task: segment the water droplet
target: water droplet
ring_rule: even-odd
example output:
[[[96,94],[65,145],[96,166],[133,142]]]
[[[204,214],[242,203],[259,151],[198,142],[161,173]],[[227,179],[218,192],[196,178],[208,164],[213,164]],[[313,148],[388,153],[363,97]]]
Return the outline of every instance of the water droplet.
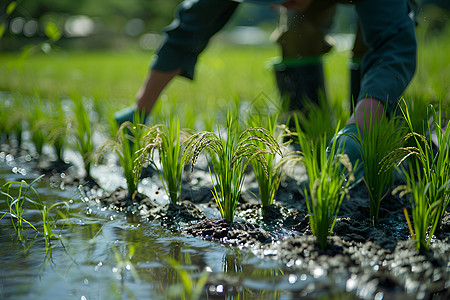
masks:
[[[216,289],[216,290],[218,293],[222,293],[224,289],[223,290],[223,285],[218,285]]]
[[[319,268],[314,269],[313,273],[314,277],[315,278],[316,278],[320,277],[324,275],[324,271],[323,269],[318,267]]]
[[[294,284],[297,280],[297,276],[294,274],[290,274],[288,280],[290,284]]]
[[[384,294],[383,292],[379,292],[375,295],[374,300],[382,300],[384,298]]]

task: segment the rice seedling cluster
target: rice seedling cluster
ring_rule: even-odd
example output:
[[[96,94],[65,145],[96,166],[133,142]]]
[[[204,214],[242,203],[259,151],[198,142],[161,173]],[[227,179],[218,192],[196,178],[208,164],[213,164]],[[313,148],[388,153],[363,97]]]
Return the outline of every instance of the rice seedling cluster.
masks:
[[[223,218],[233,222],[235,212],[240,196],[245,176],[245,172],[250,163],[254,160],[261,164],[264,170],[265,176],[269,176],[267,169],[267,162],[263,154],[268,153],[274,154],[281,153],[278,143],[270,133],[265,129],[261,127],[251,127],[241,132],[240,133],[231,113],[227,117],[226,136],[212,132],[205,131],[192,135],[186,142],[186,147],[184,160],[193,166],[197,160],[201,152],[206,149],[210,149],[209,155],[213,168],[210,173],[213,184],[213,195]],[[265,145],[261,149],[259,145]]]
[[[258,184],[259,194],[263,215],[266,207],[272,205],[277,191],[281,182],[282,170],[277,164],[277,158],[281,160],[281,156],[270,152],[262,154],[267,162],[266,168],[256,160],[251,163],[256,180]],[[283,143],[283,139],[285,135],[285,127],[277,125],[278,114],[276,114],[269,116],[265,119],[260,116],[262,115],[255,114],[249,121],[254,127],[261,126],[266,129],[276,140],[280,148],[280,152],[282,155]],[[259,148],[264,148],[264,143],[258,143]]]
[[[342,153],[338,153],[336,146],[337,139],[334,139],[329,148],[326,134],[319,140],[313,140],[307,137],[302,131],[296,117],[295,121],[297,132],[298,142],[301,149],[300,156],[294,157],[292,159],[301,161],[305,166],[308,177],[307,184],[304,185],[304,192],[312,233],[317,239],[319,245],[322,249],[326,248],[328,236],[333,232],[333,228],[338,215],[341,204],[345,197],[349,197],[348,192],[349,186],[354,180],[352,169],[352,165],[347,155]]]
[[[122,166],[130,199],[134,199],[135,196],[138,190],[138,186],[143,166],[142,164],[138,164],[138,151],[141,147],[144,134],[143,126],[140,121],[141,117],[137,112],[134,119],[134,123],[127,121],[120,125],[115,138],[107,140],[95,153],[97,164],[104,155],[110,152],[114,153],[119,156],[120,165]]]
[[[0,207],[6,211],[0,211],[1,216],[0,220],[7,216],[10,217],[12,226],[18,240],[24,244],[28,241],[32,241],[31,245],[27,246],[25,250],[29,248],[39,235],[42,232],[46,247],[46,254],[51,253],[51,241],[55,239],[60,239],[60,236],[53,231],[57,228],[57,220],[67,218],[67,212],[70,212],[70,207],[68,203],[64,201],[56,202],[48,206],[41,201],[39,194],[34,186],[45,176],[41,175],[30,183],[23,180],[19,181],[11,181],[4,184],[0,190],[0,195],[6,199],[6,207]],[[39,212],[40,218],[32,220],[24,216],[35,210]],[[27,235],[27,227],[32,229],[36,233],[31,237]],[[65,209],[66,213],[64,213],[61,207]]]
[[[374,226],[379,227],[378,221],[381,201],[388,195],[394,182],[394,169],[392,165],[387,168],[383,168],[383,160],[393,151],[403,146],[403,138],[406,133],[404,126],[401,126],[399,119],[394,115],[390,120],[383,114],[381,120],[377,121],[370,119],[369,122],[364,122],[364,127],[362,130],[358,127],[358,135],[354,137],[361,146],[362,158],[362,162],[364,169],[364,176],[363,180],[367,188],[369,198],[370,210],[370,217]],[[378,124],[367,126],[367,124],[374,124],[375,121]]]
[[[402,110],[407,125],[410,132],[404,137],[405,140],[412,139],[414,145],[407,147],[401,147],[394,150],[391,154],[391,158],[390,163],[398,161],[401,162],[411,157],[408,168],[403,168],[403,172],[406,178],[406,186],[400,186],[396,191],[402,191],[402,194],[406,193],[410,193],[410,200],[412,208],[413,229],[411,233],[415,240],[417,249],[427,250],[433,236],[440,226],[442,218],[450,201],[450,126],[444,122],[441,112],[437,111],[433,104],[428,107],[428,113],[429,121],[426,126],[422,131],[427,132],[427,136],[422,135],[415,130],[409,113],[407,109]]]
[[[182,154],[182,141],[188,134],[180,131],[180,123],[178,118],[170,118],[168,126],[161,124],[150,127],[145,127],[145,133],[143,137],[143,144],[142,149],[138,150],[137,165],[141,167],[147,162],[157,169],[162,169],[159,173],[165,191],[168,196],[171,203],[175,204],[180,201],[182,184],[182,173],[183,169]],[[159,162],[160,168],[155,160],[155,150],[158,150]]]
[[[203,152],[207,153],[213,196],[223,218],[233,221],[242,191],[247,167],[251,165],[258,185],[258,197],[263,208],[273,204],[283,173],[288,165],[299,163],[305,167],[308,179],[307,184],[299,186],[304,194],[312,231],[322,248],[326,247],[328,237],[332,232],[341,204],[348,195],[351,182],[352,167],[344,156],[331,146],[333,159],[329,159],[324,152],[329,139],[325,133],[312,137],[302,131],[302,124],[296,119],[296,131],[292,132],[284,125],[278,125],[278,113],[270,116],[255,113],[245,122],[238,122],[242,103],[234,101],[233,112],[228,112],[225,129],[217,125],[217,132],[203,131],[188,135],[189,130],[181,130],[179,118],[171,116],[164,123],[151,126],[141,124],[142,116],[136,115],[134,124],[125,121],[118,129],[110,116],[93,116],[93,107],[87,99],[73,97],[78,100],[53,102],[38,96],[26,98],[33,111],[41,111],[28,115],[16,128],[29,128],[34,148],[42,153],[45,144],[53,147],[57,158],[63,159],[64,148],[71,147],[82,155],[84,168],[88,177],[93,163],[101,163],[101,158],[110,153],[116,154],[123,169],[130,200],[135,198],[143,168],[148,165],[158,170],[163,187],[171,204],[180,203],[183,171],[184,164],[193,167]],[[412,215],[414,235],[419,248],[427,249],[432,235],[439,229],[441,219],[449,202],[448,140],[449,130],[442,117],[433,107],[429,109],[430,123],[428,127],[418,131],[435,133],[426,137],[416,132],[408,110],[403,110],[403,121],[398,118],[382,119],[374,131],[364,128],[360,135],[365,172],[364,181],[367,187],[370,207],[370,217],[376,227],[381,202],[391,189],[393,182],[394,165],[416,155],[415,163],[404,171],[408,189],[412,194]],[[94,131],[99,129],[92,123],[96,119],[109,120],[112,132],[117,131],[115,136],[96,149],[93,140]],[[52,223],[46,217],[50,212],[65,203],[58,203],[54,205],[41,207],[46,241],[55,238]],[[31,225],[21,218],[20,200],[9,198],[13,208],[8,214],[17,217],[18,230],[25,224]],[[289,142],[283,143],[289,135],[294,135],[301,151],[287,152]],[[1,104],[11,108],[21,101],[10,100]],[[15,129],[7,132],[10,137],[22,131]],[[408,134],[401,128],[402,121],[412,133]],[[437,153],[433,153],[433,142],[439,146]],[[404,145],[412,139],[415,145],[408,147]],[[102,133],[108,137],[108,129]],[[248,127],[241,131],[242,126]]]
[[[29,57],[21,68],[0,65],[0,89],[10,91],[0,96],[0,130],[3,140],[14,141],[14,136],[22,148],[29,141],[38,155],[45,155],[45,145],[52,146],[57,159],[64,160],[64,150],[72,149],[82,157],[84,171],[89,177],[94,162],[101,163],[100,157],[112,152],[119,157],[130,198],[137,192],[142,168],[149,164],[159,170],[162,184],[172,204],[181,200],[182,173],[184,164],[195,164],[202,153],[208,156],[213,196],[218,205],[223,218],[233,220],[245,176],[245,170],[251,165],[258,183],[261,206],[271,205],[276,197],[276,190],[282,180],[282,168],[297,162],[303,164],[309,178],[305,186],[299,186],[307,197],[297,200],[307,205],[311,225],[321,247],[325,247],[327,237],[332,231],[341,204],[346,198],[349,181],[344,179],[341,164],[346,158],[335,152],[336,161],[324,158],[323,150],[339,124],[344,124],[348,115],[341,100],[346,98],[341,77],[335,70],[345,70],[346,53],[333,53],[327,59],[326,69],[329,85],[327,103],[312,111],[310,118],[298,120],[297,133],[300,152],[284,153],[280,134],[286,129],[279,129],[276,114],[269,118],[254,114],[254,120],[240,123],[239,114],[247,110],[253,111],[255,92],[273,99],[277,98],[271,71],[254,72],[248,64],[260,65],[277,51],[271,47],[259,51],[231,49],[213,46],[202,58],[200,67],[212,66],[215,76],[211,77],[212,72],[199,72],[197,81],[188,86],[184,81],[176,81],[167,92],[163,93],[152,114],[165,121],[158,125],[153,118],[151,126],[127,123],[117,127],[108,113],[131,103],[130,97],[147,70],[142,61],[148,58],[148,54],[123,55],[127,60],[96,53],[74,55],[71,61],[60,55]],[[428,55],[424,45],[418,56],[429,69],[418,73],[417,78],[406,92],[407,104],[402,121],[396,119],[382,120],[377,131],[362,129],[363,163],[370,207],[370,217],[376,225],[380,206],[391,188],[394,165],[405,166],[406,185],[411,192],[412,226],[419,248],[428,248],[432,235],[436,232],[449,201],[448,127],[444,119],[449,97],[446,81],[449,68],[439,68],[448,56],[436,42],[426,44],[435,55]],[[20,216],[22,200],[7,197],[13,211],[4,211],[2,216],[11,215]],[[424,116],[426,103],[443,99],[439,112],[430,110],[428,116]],[[96,149],[94,134],[106,127],[101,133],[111,141]],[[235,69],[228,72],[219,57],[227,54]],[[185,137],[181,127],[192,129],[202,127],[206,130]],[[111,69],[114,64],[122,64],[123,76]],[[432,117],[432,124],[421,127],[422,119]],[[236,83],[235,74],[242,74],[247,79]],[[92,66],[99,60],[98,73],[93,73]],[[11,54],[1,54],[5,61],[11,61]],[[408,128],[408,134],[400,130],[402,122]],[[53,212],[56,207],[48,206],[46,212]],[[427,78],[433,78],[433,85],[425,86],[431,81]],[[48,237],[55,234],[48,228]],[[55,62],[65,68],[54,67]],[[21,140],[26,136],[31,137],[26,141]]]

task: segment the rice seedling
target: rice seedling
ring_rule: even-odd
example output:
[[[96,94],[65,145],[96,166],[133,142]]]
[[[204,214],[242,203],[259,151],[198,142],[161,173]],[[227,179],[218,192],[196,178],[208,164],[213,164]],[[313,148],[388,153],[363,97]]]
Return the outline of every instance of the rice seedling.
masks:
[[[22,135],[24,127],[24,116],[24,111],[26,111],[22,101],[17,96],[9,97],[8,96],[0,102],[0,132],[6,136],[4,137],[11,142],[11,138],[14,134],[18,144],[19,148],[22,143]]]
[[[415,241],[417,250],[420,251],[429,249],[429,245],[437,228],[437,222],[433,222],[433,212],[440,203],[436,201],[433,205],[429,205],[428,196],[428,190],[431,186],[430,183],[426,183],[422,178],[417,178],[417,170],[420,174],[420,163],[416,160],[416,164],[410,164],[409,173],[405,169],[404,172],[406,179],[406,186],[401,186],[395,189],[393,193],[400,192],[401,196],[407,193],[411,193],[410,200],[412,208],[412,214],[413,224],[412,226],[405,207],[405,216],[407,219],[411,235]]]
[[[41,176],[34,180],[29,184],[23,180],[21,181],[14,181],[5,183],[0,190],[0,194],[6,197],[6,201],[9,211],[1,212],[2,214],[0,220],[7,215],[11,216],[11,221],[15,232],[17,233],[18,240],[22,241],[26,238],[22,234],[23,229],[25,224],[29,225],[36,233],[36,238],[38,231],[34,225],[23,217],[25,210],[25,203],[30,203],[38,207],[38,203],[33,200],[30,196],[30,192],[39,199],[39,196],[33,185],[41,179],[45,175],[41,175]]]
[[[88,178],[92,177],[91,176],[91,166],[93,159],[94,143],[93,145],[92,136],[93,132],[92,129],[92,125],[90,119],[90,113],[86,106],[86,102],[81,98],[77,97],[73,101],[74,106],[73,110],[75,117],[74,123],[72,128],[73,132],[72,135],[75,140],[78,152],[81,154],[83,160],[84,166],[85,171]]]
[[[378,227],[379,223],[379,213],[381,201],[386,197],[393,183],[394,177],[394,170],[393,166],[385,168],[382,163],[384,158],[395,149],[402,147],[403,138],[406,133],[405,128],[400,126],[399,118],[394,117],[389,120],[384,113],[381,119],[376,125],[372,125],[368,129],[366,125],[366,121],[361,133],[359,126],[357,126],[358,133],[355,137],[361,146],[362,156],[362,161],[364,169],[364,174],[363,181],[367,188],[369,198],[370,210],[370,217],[374,227]],[[375,123],[370,116],[370,124]]]
[[[142,138],[142,148],[138,151],[138,155],[135,166],[138,168],[143,166],[145,162],[148,162],[157,169],[159,169],[154,158],[154,151],[158,150],[159,161],[162,167],[160,174],[164,189],[169,198],[169,201],[173,204],[179,202],[181,197],[182,177],[183,166],[182,159],[182,144],[181,140],[186,134],[180,130],[180,123],[178,118],[169,118],[170,120],[168,126],[160,124],[149,127],[144,127],[145,132]]]
[[[405,140],[412,139],[415,145],[408,147],[401,147],[391,152],[383,164],[390,165],[395,164],[399,165],[408,158],[413,156],[416,160],[412,167],[413,171],[404,171],[407,181],[408,190],[413,193],[412,203],[414,228],[417,241],[417,249],[427,249],[430,241],[425,239],[428,233],[429,238],[439,229],[443,215],[450,201],[450,148],[449,144],[450,138],[450,126],[444,124],[441,114],[437,112],[434,106],[430,105],[428,111],[430,117],[430,121],[427,126],[428,137],[420,134],[415,131],[408,110],[401,109],[410,132],[406,135]],[[433,135],[436,140],[437,150],[433,151],[432,142]]]
[[[71,208],[67,202],[62,201],[53,204],[49,206],[43,205],[41,212],[42,219],[43,223],[44,238],[46,242],[46,252],[48,252],[50,248],[49,246],[52,239],[59,239],[58,235],[52,232],[56,228],[56,223],[59,216],[66,220],[66,216],[57,208],[60,206],[64,206],[68,212]],[[57,213],[56,217],[50,217],[50,211],[56,209]]]
[[[95,158],[97,164],[103,156],[108,152],[112,152],[118,155],[120,163],[123,169],[128,191],[129,198],[133,200],[136,195],[139,181],[142,171],[143,165],[137,164],[137,159],[139,155],[137,152],[141,147],[141,143],[144,130],[142,125],[139,124],[143,118],[137,111],[134,117],[135,123],[127,122],[122,123],[117,131],[115,139],[109,139],[96,151]]]
[[[219,208],[222,217],[232,222],[234,218],[234,214],[239,200],[245,176],[245,171],[252,160],[256,159],[264,167],[267,177],[267,162],[263,154],[268,153],[276,154],[280,152],[278,144],[274,137],[265,129],[260,127],[252,127],[247,129],[240,134],[238,134],[234,119],[230,113],[227,115],[226,138],[221,135],[206,131],[197,133],[189,138],[186,142],[186,147],[183,156],[183,161],[191,164],[191,171],[201,152],[206,149],[210,150],[209,154],[214,170],[209,172],[213,183],[213,196]],[[259,148],[256,143],[262,143],[265,148]]]
[[[254,160],[251,163],[259,189],[259,196],[262,207],[262,211],[264,215],[264,208],[272,205],[277,190],[278,190],[281,180],[281,168],[278,168],[276,162],[276,154],[275,154],[269,152],[262,154],[267,162],[267,171],[258,161]],[[260,114],[252,116],[249,122],[252,126],[256,126],[258,124],[264,124],[262,127],[266,128],[270,134],[276,138],[278,145],[282,142],[284,130],[276,124],[278,118],[277,114],[270,116],[264,121]],[[259,148],[264,148],[264,144],[262,142],[256,143]],[[281,148],[278,146],[277,153],[281,153]]]
[[[313,234],[317,239],[320,248],[325,249],[327,245],[327,238],[332,232],[340,207],[345,196],[348,196],[348,190],[349,186],[354,179],[352,171],[352,166],[347,155],[336,152],[336,139],[334,139],[327,155],[327,140],[325,135],[319,140],[309,140],[301,130],[300,125],[295,117],[295,123],[297,128],[298,140],[301,149],[301,156],[295,159],[301,160],[305,167],[308,177],[308,182],[304,187],[304,191],[311,229]]]
[[[321,96],[318,104],[307,102],[305,105],[305,113],[299,111],[294,115],[298,120],[298,122],[304,134],[311,139],[320,140],[325,135],[329,137],[333,135],[335,127],[337,123],[344,123],[348,118],[348,116],[342,107],[341,103],[331,102],[329,104],[325,97]]]
[[[43,120],[46,120],[46,116],[44,112],[46,107],[46,104],[38,94],[34,97],[28,97],[30,109],[28,114],[27,119],[29,123],[31,135],[31,140],[35,146],[36,152],[40,155],[42,155],[43,148],[44,144],[47,140],[48,135],[44,130],[41,125]]]
[[[67,140],[66,140],[70,133],[69,121],[66,115],[65,115],[62,101],[54,101],[48,105],[46,113],[46,118],[39,121],[39,122],[36,124],[46,132],[48,132],[48,143],[54,147],[55,153],[59,161],[63,161],[64,150],[66,146]]]

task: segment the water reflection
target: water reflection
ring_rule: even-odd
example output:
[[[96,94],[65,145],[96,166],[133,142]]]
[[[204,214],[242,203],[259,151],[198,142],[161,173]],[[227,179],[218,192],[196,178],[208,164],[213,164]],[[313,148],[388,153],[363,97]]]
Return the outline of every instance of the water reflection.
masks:
[[[250,252],[170,232],[159,225],[145,222],[131,215],[100,207],[95,203],[82,201],[75,189],[52,187],[44,180],[36,186],[42,202],[48,205],[64,200],[70,204],[71,210],[66,219],[61,219],[56,222],[54,230],[59,233],[60,240],[53,240],[47,245],[42,233],[43,224],[36,210],[26,210],[24,217],[29,218],[39,231],[38,236],[20,243],[12,237],[10,221],[5,218],[0,221],[0,261],[3,267],[0,276],[0,298],[28,299],[33,298],[58,299],[203,299],[240,299],[244,298],[271,299],[294,298],[302,293],[306,295],[316,289],[313,276],[307,275],[269,259],[261,259]],[[11,177],[11,166],[2,169],[0,163],[0,179],[5,180]],[[0,200],[0,210],[4,209],[4,200]],[[49,214],[54,216],[57,211],[50,211]]]

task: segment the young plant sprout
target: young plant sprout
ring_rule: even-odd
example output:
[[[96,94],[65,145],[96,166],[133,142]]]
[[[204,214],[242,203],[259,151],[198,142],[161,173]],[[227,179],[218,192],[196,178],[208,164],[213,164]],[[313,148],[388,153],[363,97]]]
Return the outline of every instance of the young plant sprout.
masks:
[[[21,146],[22,142],[23,125],[24,117],[24,104],[22,100],[17,97],[10,98],[4,99],[0,101],[0,139],[4,133],[6,139],[10,139],[15,134],[19,148]]]
[[[428,190],[431,185],[426,183],[423,178],[417,178],[417,171],[420,175],[420,170],[421,168],[419,163],[416,159],[416,164],[410,164],[409,171],[403,170],[406,178],[406,186],[400,186],[393,191],[393,193],[400,191],[400,196],[407,193],[411,194],[410,199],[412,210],[413,225],[411,225],[405,207],[405,215],[408,219],[407,220],[411,235],[415,241],[417,250],[429,250],[429,245],[437,228],[437,222],[434,222],[433,215],[437,215],[432,211],[436,211],[439,202],[435,202],[431,207],[427,198]]]
[[[182,171],[183,167],[182,158],[182,150],[181,135],[185,133],[180,131],[180,123],[178,118],[170,118],[170,124],[167,126],[161,124],[150,127],[145,127],[145,132],[142,138],[142,147],[138,152],[139,154],[136,161],[136,167],[141,167],[147,161],[158,170],[158,167],[154,159],[154,151],[158,149],[159,158],[162,168],[162,172],[160,172],[161,180],[166,193],[168,195],[170,203],[175,204],[180,201],[181,196],[182,178]]]
[[[269,152],[262,154],[267,162],[267,171],[256,159],[251,162],[255,177],[258,184],[260,201],[263,209],[262,208],[263,215],[265,211],[264,208],[272,205],[277,190],[278,190],[281,180],[281,168],[277,167],[276,158],[275,154]],[[276,123],[278,116],[277,114],[270,116],[265,120],[259,115],[253,115],[249,123],[255,126],[258,124],[267,123],[263,127],[267,129],[270,134],[275,137],[279,145],[283,137],[284,130],[279,127]],[[257,145],[260,149],[266,147],[260,141]]]
[[[37,235],[38,231],[35,226],[24,218],[23,214],[25,210],[26,203],[31,203],[37,207],[39,203],[34,201],[30,196],[32,192],[39,200],[39,196],[33,185],[45,175],[41,175],[41,176],[34,180],[29,184],[23,180],[21,181],[14,181],[5,183],[0,190],[0,194],[6,197],[6,201],[9,211],[5,212],[0,212],[1,215],[0,220],[6,215],[10,215],[12,224],[19,240],[21,241],[25,239],[22,233],[25,223],[35,230]]]
[[[75,120],[73,128],[73,136],[76,142],[77,148],[82,157],[84,165],[85,170],[88,178],[91,177],[91,166],[93,159],[93,155],[94,147],[92,139],[92,134],[93,134],[91,121],[89,116],[90,112],[86,108],[83,99],[78,99],[73,101],[74,105],[73,111],[75,115]]]
[[[48,108],[47,117],[39,122],[39,126],[45,129],[46,132],[48,132],[48,140],[49,144],[53,145],[58,160],[63,162],[63,156],[66,145],[66,141],[67,137],[70,133],[70,129],[69,124],[67,117],[64,112],[62,101],[54,101]]]
[[[51,250],[50,245],[50,241],[53,239],[59,239],[58,235],[52,232],[56,226],[56,223],[59,217],[66,219],[66,215],[65,215],[57,208],[60,206],[64,206],[68,212],[70,210],[70,206],[67,202],[61,201],[63,202],[58,202],[51,205],[49,207],[45,205],[42,207],[41,214],[43,223],[44,237],[46,244],[46,251],[48,254]],[[55,210],[53,209],[57,209],[57,213],[55,217],[50,217],[50,211]]]
[[[281,154],[279,146],[275,139],[266,129],[259,127],[251,127],[239,134],[236,129],[233,117],[229,113],[227,119],[226,138],[211,132],[206,131],[198,133],[190,137],[186,142],[186,148],[184,152],[184,161],[191,164],[191,170],[197,159],[200,153],[205,149],[211,150],[209,154],[214,170],[210,169],[210,173],[213,184],[213,196],[219,208],[222,217],[232,222],[239,199],[245,176],[245,171],[252,160],[257,160],[263,167],[268,177],[267,162],[263,153]],[[257,147],[260,142],[265,148]]]
[[[414,139],[414,146],[408,147],[402,147],[392,151],[384,163],[388,166],[397,163],[399,166],[403,161],[409,157],[416,157],[416,163],[411,166],[412,170],[403,172],[407,179],[407,191],[411,191],[412,195],[412,212],[416,241],[417,249],[428,249],[429,244],[434,233],[439,229],[443,216],[450,201],[450,165],[449,161],[450,157],[450,126],[444,126],[441,114],[436,112],[436,109],[430,104],[428,111],[431,121],[428,125],[429,138],[415,132],[413,126],[408,110],[402,108],[402,113],[409,128],[410,132],[404,139]],[[435,127],[437,149],[436,154],[432,149],[433,127]]]
[[[99,148],[96,153],[96,162],[99,162],[102,157],[108,152],[112,152],[118,155],[120,163],[123,169],[128,191],[129,198],[133,200],[136,194],[140,177],[142,172],[143,166],[137,163],[138,151],[141,147],[141,143],[144,130],[143,125],[139,124],[143,118],[137,111],[134,117],[135,122],[134,124],[128,121],[122,123],[117,131],[116,138],[108,140],[101,146]]]
[[[389,192],[394,180],[394,172],[392,164],[389,168],[383,167],[382,161],[385,157],[394,150],[402,146],[403,138],[406,132],[399,124],[398,118],[393,117],[390,121],[383,115],[381,119],[376,126],[371,126],[370,130],[365,125],[361,134],[359,126],[357,138],[362,148],[362,161],[364,168],[364,175],[363,180],[367,188],[369,198],[370,210],[370,217],[374,226],[378,228],[380,204]],[[372,115],[369,123],[373,125]]]
[[[35,98],[31,97],[29,99],[29,104],[31,108],[28,115],[28,120],[30,128],[31,135],[31,139],[36,149],[36,152],[40,155],[42,155],[43,147],[47,139],[48,134],[44,131],[41,125],[43,120],[47,118],[44,112],[46,107],[46,105],[42,100],[40,96],[36,96]]]
[[[312,141],[307,138],[301,130],[297,119],[295,118],[299,144],[302,150],[300,158],[305,166],[308,177],[308,183],[304,186],[304,191],[311,229],[313,234],[317,239],[320,248],[324,249],[327,245],[327,238],[332,232],[340,207],[345,196],[348,196],[348,190],[349,186],[354,179],[352,171],[352,166],[347,155],[345,154],[336,153],[336,139],[333,140],[329,154],[329,158],[327,158],[327,142],[325,134],[320,141]]]

